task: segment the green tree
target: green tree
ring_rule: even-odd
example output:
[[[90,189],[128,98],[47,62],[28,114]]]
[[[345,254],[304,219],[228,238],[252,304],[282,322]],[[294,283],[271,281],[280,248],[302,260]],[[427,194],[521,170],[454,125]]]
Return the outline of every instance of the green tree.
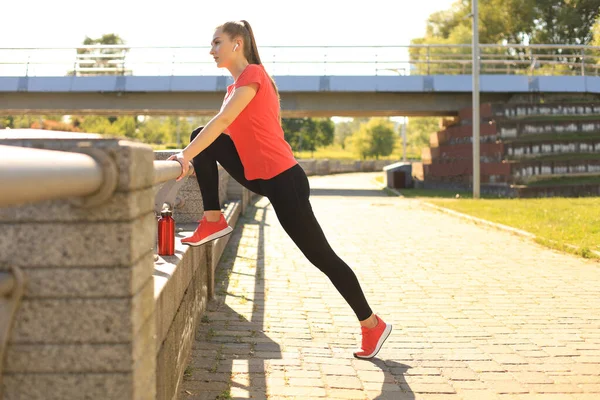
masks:
[[[39,116],[20,115],[14,116],[0,116],[0,128],[21,129],[30,128],[33,122],[39,120]]]
[[[596,21],[592,29],[592,34],[593,38],[591,44],[591,45],[596,46],[600,46],[600,16]]]
[[[83,45],[122,45],[126,43],[118,34],[110,33],[108,34],[104,34],[99,38],[94,39],[86,36],[83,42]]]
[[[335,125],[330,118],[320,118],[315,120],[316,124],[316,130],[309,132],[308,139],[308,145],[307,149],[314,153],[317,147],[323,147],[332,144],[334,139]]]
[[[430,135],[440,130],[440,117],[409,117],[406,131],[407,141],[413,146],[419,148],[429,146],[430,140]]]
[[[370,156],[371,144],[369,134],[366,129],[360,129],[347,139],[349,146],[353,151],[356,154],[363,160],[368,158]]]
[[[139,129],[140,138],[144,143],[163,144],[171,142],[171,137],[169,133],[170,129],[166,126],[165,121],[160,118],[145,118]]]
[[[194,125],[186,118],[181,117],[177,117],[178,121],[176,124],[178,123],[179,135],[181,143],[181,147],[186,146],[189,142],[189,138],[191,133],[198,125]],[[177,143],[177,129],[176,127],[175,136],[173,143]]]
[[[112,124],[117,131],[118,131],[120,136],[124,136],[128,138],[135,139],[139,139],[140,137],[137,127],[136,117],[128,116],[121,116],[116,119]]]
[[[112,124],[107,117],[103,116],[86,116],[81,119],[79,123],[79,127],[83,132],[92,133],[104,134],[112,136],[120,136],[120,131],[119,133],[118,127]]]
[[[294,151],[299,151],[306,150],[314,152],[317,147],[327,146],[333,142],[335,126],[333,122],[328,118],[284,118],[282,121],[282,127],[284,131],[285,138],[288,142]]]
[[[346,140],[359,130],[361,124],[368,122],[369,118],[353,118],[348,121],[340,122],[335,124],[334,137],[334,142],[340,145],[344,150],[346,147]]]
[[[0,128],[22,129],[31,128],[35,125],[35,129],[44,129],[45,122],[48,121],[56,122],[55,124],[51,124],[54,129],[61,125],[70,130],[62,121],[63,115],[18,115],[16,116],[0,116]]]
[[[531,43],[570,44],[589,44],[593,38],[593,26],[597,19],[600,12],[600,0],[537,0],[533,2],[534,19],[535,26],[530,28],[528,33],[531,38]]]
[[[372,118],[369,122],[362,124],[359,129],[350,139],[351,146],[355,152],[362,159],[373,157],[378,160],[380,156],[389,156],[393,151],[398,135],[394,128],[393,123],[387,118]]]
[[[69,75],[89,76],[90,75],[124,75],[126,71],[124,61],[127,51],[125,48],[115,48],[87,49],[81,48],[77,50],[78,58],[78,66],[76,71],[69,72]],[[86,36],[83,42],[83,46],[100,45],[123,45],[126,43],[118,34],[110,33],[94,39]]]
[[[593,27],[600,12],[600,0],[479,0],[480,43],[499,44],[590,44],[593,38]],[[434,13],[428,18],[425,37],[412,39],[412,44],[471,44],[472,21],[470,17],[471,1],[459,0],[453,4],[452,8]],[[414,48],[410,50],[410,58],[417,73],[439,73],[443,68],[445,73],[470,73],[470,47],[450,49],[440,48]],[[577,62],[581,61],[579,52],[564,48],[558,49],[536,50],[539,55],[551,54],[562,61]],[[512,49],[484,49],[485,53],[508,55],[518,61],[530,61],[529,55]],[[463,59],[461,63],[441,65],[434,61],[443,58],[448,59],[450,51],[455,59]],[[504,72],[506,68],[482,64],[482,71],[494,72],[494,68],[501,68]],[[529,66],[527,62],[517,68],[526,70]]]
[[[303,148],[303,141],[306,131],[317,128],[316,127],[311,118],[282,118],[282,126],[284,133],[285,140],[288,142],[294,151],[301,151]]]

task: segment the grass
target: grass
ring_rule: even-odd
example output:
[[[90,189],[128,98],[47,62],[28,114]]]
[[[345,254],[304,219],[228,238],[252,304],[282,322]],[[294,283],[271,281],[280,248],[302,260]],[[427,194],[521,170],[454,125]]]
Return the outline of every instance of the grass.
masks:
[[[216,333],[214,329],[213,328],[209,328],[206,334],[206,340],[210,342],[215,335]]]
[[[462,198],[472,198],[472,192],[450,190],[438,189],[398,189],[404,197],[411,198],[442,198],[453,199],[457,197]]]
[[[542,116],[536,115],[532,115],[516,117],[509,117],[505,120],[516,121],[524,121],[528,122],[535,121],[546,121],[550,122],[569,121],[581,121],[600,120],[600,115],[595,114],[589,115],[574,114],[572,115],[548,115]]]
[[[194,368],[188,365],[184,371],[184,379],[188,379],[192,376]]]
[[[225,390],[218,395],[215,400],[227,400],[232,399],[231,392],[230,394],[231,389],[229,388]]]
[[[594,153],[566,153],[564,154],[540,155],[533,157],[506,157],[506,160],[510,162],[521,161],[519,162],[534,161],[561,161],[584,160],[600,160],[600,154]]]
[[[540,179],[533,181],[527,183],[527,186],[535,186],[558,185],[568,185],[595,184],[600,184],[600,175],[595,175],[593,176],[567,177],[559,177]]]
[[[570,140],[589,140],[596,139],[600,136],[600,132],[577,132],[573,133],[566,133],[568,134],[560,133],[552,133],[532,134],[524,135],[514,138],[507,138],[502,140],[503,142],[508,143],[517,142],[515,143],[524,142],[538,142],[547,141]]]
[[[596,197],[578,198],[557,198],[513,199],[504,199],[485,197],[479,200],[472,199],[472,193],[446,190],[402,189],[401,194],[406,197],[421,198],[433,204],[486,220],[506,225],[532,233],[537,237],[536,241],[547,246],[579,255],[588,258],[598,258],[591,251],[600,251],[600,199]],[[576,250],[568,245],[577,246]],[[457,193],[460,197],[456,198]]]

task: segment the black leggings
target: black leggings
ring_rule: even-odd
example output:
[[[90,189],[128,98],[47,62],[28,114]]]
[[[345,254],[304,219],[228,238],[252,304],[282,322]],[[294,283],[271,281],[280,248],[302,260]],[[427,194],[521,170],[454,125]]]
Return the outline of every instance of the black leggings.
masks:
[[[330,246],[313,212],[309,199],[310,191],[308,179],[303,169],[298,164],[270,179],[246,180],[244,173],[244,167],[233,142],[227,134],[221,134],[212,144],[193,159],[193,165],[200,188],[205,210],[220,210],[219,193],[218,187],[219,183],[217,162],[238,182],[250,190],[269,199],[283,228],[310,262],[325,273],[356,314],[357,318],[362,321],[370,317],[372,313],[356,276],[350,267],[338,257]],[[191,136],[192,141],[203,127],[195,129]]]

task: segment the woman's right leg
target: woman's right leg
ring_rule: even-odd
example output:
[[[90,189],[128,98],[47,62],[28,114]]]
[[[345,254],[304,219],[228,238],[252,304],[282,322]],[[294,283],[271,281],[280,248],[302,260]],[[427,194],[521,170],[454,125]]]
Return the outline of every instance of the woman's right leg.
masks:
[[[219,197],[219,178],[217,162],[219,162],[230,175],[248,189],[257,193],[261,193],[257,181],[250,181],[245,178],[244,169],[236,149],[229,135],[221,134],[218,138],[192,160],[193,165],[202,196],[204,208],[204,216],[193,235],[182,239],[182,244],[193,246],[202,245],[231,233],[232,229],[228,224],[221,211]],[[191,141],[195,138],[203,128],[201,127],[192,132]]]
[[[263,194],[257,181],[246,180],[244,173],[244,168],[234,144],[230,137],[225,134],[221,134],[213,143],[194,158],[192,162],[203,199],[203,203],[205,211],[215,211],[220,210],[219,191],[219,180],[217,162],[238,182],[248,189],[259,194]],[[190,141],[194,139],[204,127],[199,127],[192,132]]]

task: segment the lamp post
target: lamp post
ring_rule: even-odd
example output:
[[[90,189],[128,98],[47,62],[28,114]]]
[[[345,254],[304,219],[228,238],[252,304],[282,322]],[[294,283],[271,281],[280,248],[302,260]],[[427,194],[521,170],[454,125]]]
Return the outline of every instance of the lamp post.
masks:
[[[403,148],[403,162],[405,162],[407,161],[406,154],[406,147],[407,143],[406,132],[406,126],[408,119],[409,118],[405,116],[406,117],[403,117],[402,131],[401,129],[402,134]]]
[[[479,86],[479,46],[478,23],[478,0],[472,0],[472,84],[472,121],[473,135],[472,139],[473,147],[473,198],[477,200],[480,196],[480,109]]]

